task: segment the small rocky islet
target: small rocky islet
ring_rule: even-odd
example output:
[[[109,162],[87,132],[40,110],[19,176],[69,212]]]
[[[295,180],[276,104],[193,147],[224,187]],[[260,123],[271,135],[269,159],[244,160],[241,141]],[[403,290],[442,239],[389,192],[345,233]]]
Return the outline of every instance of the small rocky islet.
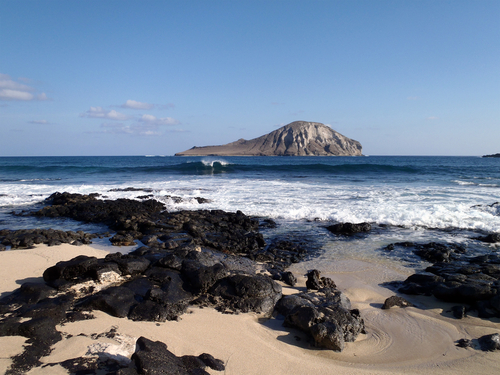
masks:
[[[352,308],[349,300],[336,286],[333,280],[321,276],[320,270],[311,270],[307,275],[307,291],[283,296],[281,282],[293,286],[298,281],[286,268],[310,255],[307,246],[279,237],[267,243],[259,229],[274,225],[271,219],[259,220],[239,212],[231,213],[219,210],[207,210],[168,212],[163,204],[147,197],[142,201],[128,199],[106,200],[94,194],[55,193],[46,200],[47,206],[37,211],[19,214],[53,218],[65,217],[84,222],[105,224],[115,234],[109,239],[114,246],[131,245],[140,240],[144,245],[128,254],[110,253],[104,258],[82,256],[50,266],[43,274],[45,283],[26,282],[18,289],[0,300],[0,336],[18,335],[30,338],[22,353],[14,358],[9,374],[23,373],[41,364],[40,357],[50,354],[50,346],[61,340],[62,336],[55,326],[67,322],[93,318],[92,310],[100,310],[113,316],[139,321],[157,321],[176,320],[192,306],[211,307],[223,313],[257,313],[264,317],[281,316],[285,325],[306,332],[316,347],[340,351],[365,331],[364,321],[358,310]],[[460,319],[472,308],[479,311],[479,316],[485,318],[500,317],[500,258],[495,254],[468,258],[464,249],[444,244],[395,243],[386,247],[387,252],[398,246],[404,246],[434,264],[423,273],[412,275],[399,286],[399,293],[433,295],[438,299],[459,303],[452,313]],[[59,364],[73,371],[102,370],[118,374],[147,374],[166,366],[175,370],[177,374],[204,374],[206,366],[222,372],[225,364],[209,355],[175,357],[164,344],[141,337],[137,342],[136,351],[129,364],[91,359],[73,359]],[[55,245],[61,243],[84,244],[99,235],[78,232],[34,229],[16,231],[0,230],[0,243],[11,248],[28,248],[40,243]],[[371,232],[370,223],[340,223],[325,228],[335,235],[348,237]],[[383,308],[412,306],[403,297],[393,296],[386,301]],[[480,339],[483,350],[497,350],[495,334]],[[500,242],[498,235],[490,234],[477,240],[488,242]]]
[[[262,136],[250,140],[240,139],[234,142],[223,145],[213,146],[192,147],[191,149],[177,153],[176,156],[362,156],[362,145],[357,141],[349,138],[337,132],[328,126],[324,124],[316,122],[300,121],[295,121],[276,130]]]
[[[484,155],[481,157],[486,158],[500,158],[500,153],[495,153],[497,154],[492,154]]]

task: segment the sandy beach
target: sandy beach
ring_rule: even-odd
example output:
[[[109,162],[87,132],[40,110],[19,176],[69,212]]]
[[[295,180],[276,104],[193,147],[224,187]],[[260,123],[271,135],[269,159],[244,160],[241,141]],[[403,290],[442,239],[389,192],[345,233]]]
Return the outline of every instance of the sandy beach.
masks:
[[[384,300],[394,293],[378,285],[383,281],[405,278],[400,272],[385,265],[355,260],[342,260],[331,265],[324,275],[332,278],[340,289],[349,297],[354,307],[359,309],[365,321],[367,333],[361,335],[341,353],[312,347],[305,335],[298,330],[283,328],[280,319],[263,319],[256,314],[222,314],[210,308],[192,308],[177,321],[168,321],[164,323],[136,322],[123,318],[116,318],[99,311],[94,311],[95,319],[69,323],[56,327],[63,335],[63,340],[55,344],[50,355],[41,359],[43,364],[56,363],[67,359],[103,353],[126,360],[135,351],[135,340],[141,336],[166,343],[170,351],[177,355],[209,353],[225,362],[227,374],[426,374],[430,373],[449,374],[494,374],[500,365],[500,352],[483,352],[472,348],[464,349],[456,346],[456,341],[462,338],[475,339],[486,334],[500,332],[498,321],[484,320],[471,316],[461,320],[453,319],[433,298],[421,297],[409,299],[419,307],[381,309]],[[42,280],[43,271],[60,260],[67,260],[81,254],[103,258],[108,252],[88,246],[74,246],[65,244],[54,247],[39,245],[36,249],[7,251],[0,253],[0,261],[4,270],[0,277],[1,295],[5,296],[26,281]],[[17,336],[0,337],[0,372],[4,373],[10,366],[12,356],[21,353],[25,338]],[[284,294],[291,294],[305,289],[304,271],[315,265],[314,261],[294,265],[292,269],[299,282],[295,288],[283,286]],[[28,374],[66,374],[67,370],[59,366],[42,366],[31,370]],[[115,328],[118,334],[114,339],[94,337]],[[210,373],[221,373],[208,369]]]

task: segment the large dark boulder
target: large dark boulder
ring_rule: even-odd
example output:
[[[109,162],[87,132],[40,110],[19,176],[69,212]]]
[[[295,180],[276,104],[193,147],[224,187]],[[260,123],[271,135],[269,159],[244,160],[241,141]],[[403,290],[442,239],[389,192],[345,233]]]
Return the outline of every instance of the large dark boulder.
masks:
[[[143,300],[133,307],[128,316],[131,320],[146,321],[154,321],[177,320],[179,316],[185,312],[189,304],[194,298],[192,294],[184,289],[184,283],[179,274],[174,271],[154,267],[147,272],[147,277],[143,279],[146,280],[151,284],[146,293],[141,293]]]
[[[310,332],[314,339],[316,346],[336,351],[342,351],[345,347],[345,342],[343,329],[337,324],[331,321],[327,321],[311,326]]]
[[[273,274],[273,278],[274,280],[281,281],[288,285],[292,286],[292,287],[296,285],[297,281],[297,279],[293,273],[289,271],[286,271],[282,272],[277,272]]]
[[[267,316],[271,315],[277,302],[282,296],[282,287],[269,277],[262,275],[254,275],[238,274],[228,276],[219,280],[210,290],[210,294],[217,297],[221,297],[221,305],[218,309],[227,309],[235,311],[248,312],[256,312]]]
[[[111,287],[89,297],[80,304],[80,308],[87,310],[97,309],[119,318],[127,317],[131,308],[138,302],[135,299],[135,293],[131,290],[122,286],[117,286],[115,287]]]
[[[294,295],[285,296],[277,303],[276,310],[285,317],[284,324],[285,326],[297,328],[311,335],[317,346],[337,351],[343,350],[345,346],[345,342],[351,342],[355,340],[360,333],[364,332],[364,322],[357,309],[351,310],[351,304],[347,297],[337,289],[333,288],[325,288],[317,292],[301,293]]]
[[[429,273],[425,273],[419,274],[419,273],[410,276],[405,280],[403,284],[399,289],[401,293],[413,295],[430,295],[433,293],[437,286],[442,284],[445,280],[443,277]]]
[[[485,351],[493,351],[500,350],[500,334],[496,333],[494,334],[486,335],[479,338],[478,341],[482,350]]]
[[[81,255],[68,261],[63,261],[59,262],[54,266],[50,267],[43,272],[43,277],[46,282],[51,282],[60,279],[77,282],[84,278],[89,270],[93,265],[97,264],[97,258]]]
[[[113,259],[114,263],[117,263],[120,270],[123,275],[135,275],[140,274],[146,271],[150,265],[150,261],[143,257],[139,257],[131,255],[124,255]]]
[[[139,374],[166,375],[198,375],[209,374],[204,369],[208,366],[217,371],[224,371],[224,365],[222,361],[216,359],[211,355],[204,353],[197,357],[193,356],[188,356],[178,357],[168,350],[167,345],[158,341],[152,341],[144,337],[140,337],[136,343],[136,351],[131,357]]]
[[[193,292],[197,294],[206,292],[220,279],[226,276],[227,272],[226,268],[220,263],[210,266],[205,266],[195,260],[184,260],[182,264],[182,268],[181,272],[184,279],[191,287]]]
[[[296,308],[304,306],[314,307],[315,306],[310,300],[295,294],[291,294],[293,295],[288,295],[284,296],[280,299],[276,305],[276,311],[284,316],[288,315]]]
[[[344,235],[353,235],[359,233],[365,233],[371,231],[371,224],[366,222],[361,223],[340,223],[325,227],[326,229],[335,234]]]
[[[297,328],[309,334],[311,327],[319,322],[320,318],[320,314],[316,306],[311,306],[303,305],[295,308],[290,311],[285,317],[284,325]]]
[[[395,306],[404,308],[413,306],[414,305],[402,297],[396,296],[392,296],[388,298],[384,301],[382,308],[383,309],[389,309]]]
[[[320,271],[319,271],[315,269],[310,271],[307,274],[307,278],[306,285],[307,289],[318,290],[325,288],[328,288],[335,289],[336,287],[335,283],[330,278],[322,277]]]
[[[187,302],[182,309],[178,304],[174,305],[171,305],[159,303],[153,300],[147,299],[149,300],[144,300],[133,306],[128,314],[128,318],[135,321],[152,321],[163,322],[167,320],[177,320],[178,316],[185,312],[187,306]]]

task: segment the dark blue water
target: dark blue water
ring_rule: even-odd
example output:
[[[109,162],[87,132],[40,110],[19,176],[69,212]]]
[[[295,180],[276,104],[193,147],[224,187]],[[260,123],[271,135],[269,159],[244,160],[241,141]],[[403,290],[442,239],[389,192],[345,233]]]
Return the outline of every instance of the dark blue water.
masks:
[[[323,235],[316,223],[343,222],[368,222],[393,228],[399,228],[372,238],[370,248],[395,240],[405,240],[409,237],[426,239],[447,236],[447,240],[467,242],[471,233],[500,232],[500,205],[495,205],[500,199],[500,159],[472,157],[413,157],[409,156],[331,157],[159,157],[129,156],[121,157],[0,157],[0,228],[73,226],[73,222],[59,223],[14,217],[8,212],[33,209],[55,191],[68,191],[74,193],[99,193],[105,199],[127,198],[136,199],[147,194],[166,204],[168,210],[193,209],[221,209],[229,211],[240,210],[251,215],[273,218],[281,224],[279,231],[314,232]],[[211,203],[200,205],[195,197],[209,198]],[[370,251],[362,246],[361,251]]]

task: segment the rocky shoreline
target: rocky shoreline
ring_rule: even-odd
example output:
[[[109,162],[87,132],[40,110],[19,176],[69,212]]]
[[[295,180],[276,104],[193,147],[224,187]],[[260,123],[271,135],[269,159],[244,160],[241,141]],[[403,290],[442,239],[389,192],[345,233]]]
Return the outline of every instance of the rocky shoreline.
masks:
[[[0,336],[20,335],[30,339],[22,354],[15,356],[9,374],[23,373],[40,364],[40,358],[50,353],[50,346],[63,338],[55,326],[65,322],[92,319],[92,311],[99,310],[113,316],[138,321],[157,321],[177,320],[191,306],[210,307],[227,314],[254,312],[267,318],[280,313],[285,326],[296,328],[306,333],[317,347],[340,351],[365,331],[365,323],[359,311],[352,308],[349,300],[336,286],[333,280],[322,277],[318,269],[308,272],[307,291],[283,296],[282,285],[296,285],[295,275],[286,270],[290,265],[304,260],[308,253],[308,249],[285,238],[277,238],[267,243],[258,228],[274,225],[272,221],[259,221],[240,212],[230,213],[218,210],[167,212],[164,205],[154,200],[100,200],[96,194],[84,195],[55,192],[47,201],[47,206],[36,212],[21,214],[49,217],[66,217],[85,222],[106,224],[115,233],[110,240],[114,246],[131,245],[140,240],[144,245],[129,254],[113,253],[103,258],[80,256],[47,268],[43,274],[44,283],[26,282],[16,291],[0,300]],[[427,273],[410,276],[399,289],[399,293],[432,295],[445,301],[459,302],[456,317],[463,317],[470,308],[478,309],[482,318],[500,317],[500,259],[495,255],[484,257],[467,258],[462,250],[444,245],[398,243],[388,246],[387,251],[396,246],[406,246],[435,264],[427,269]],[[118,374],[138,374],[155,373],[167,364],[158,362],[157,357],[162,352],[175,374],[204,374],[206,366],[219,371],[223,371],[224,364],[209,355],[177,357],[168,351],[166,345],[143,337],[138,340],[132,362],[126,365],[111,361],[76,359],[60,365],[74,372],[102,370]],[[52,245],[63,243],[81,244],[90,242],[96,235],[80,232],[45,230],[29,230],[17,231],[1,230],[0,237],[2,244],[13,249],[28,248],[41,243]],[[354,235],[358,232],[370,232],[369,223],[352,224],[346,223],[326,228],[337,235]],[[411,306],[399,296],[387,302],[383,308]],[[499,349],[498,337],[491,335],[490,340],[483,338],[485,350]],[[483,240],[499,240],[492,235]]]
[[[102,258],[80,256],[47,268],[43,275],[45,284],[25,283],[17,290],[0,301],[1,324],[0,335],[19,335],[31,338],[22,355],[15,356],[10,373],[20,373],[40,364],[39,359],[50,352],[50,346],[62,339],[56,328],[56,324],[83,319],[92,319],[92,310],[101,310],[113,316],[139,321],[158,321],[175,320],[191,306],[212,307],[224,313],[254,312],[266,317],[271,317],[279,300],[279,311],[285,318],[286,323],[310,334],[318,347],[342,350],[346,342],[354,341],[364,329],[364,324],[357,310],[352,310],[349,302],[329,279],[320,278],[318,270],[310,274],[310,292],[282,299],[282,288],[276,279],[293,286],[296,278],[285,268],[307,256],[307,250],[292,242],[281,239],[267,245],[259,229],[259,222],[239,212],[231,213],[220,211],[189,211],[169,213],[161,203],[153,200],[139,201],[123,199],[117,200],[99,200],[96,195],[55,193],[47,201],[49,205],[36,212],[23,214],[50,217],[68,217],[80,221],[105,224],[116,233],[110,240],[113,245],[129,245],[138,239],[145,245],[128,254],[114,253]],[[94,236],[90,234],[49,230],[27,230],[15,231],[3,230],[0,235],[3,245],[13,249],[28,248],[41,243],[53,245],[63,242],[72,244],[89,243]],[[138,361],[142,352],[135,352],[135,366],[117,369],[116,373],[149,373]],[[180,366],[179,373],[203,373],[200,367],[187,368]],[[109,368],[110,364],[97,362],[93,366]],[[144,345],[138,345],[139,349],[153,345],[143,338]],[[89,366],[88,362],[80,364],[83,369]],[[262,225],[273,225],[269,220]]]

